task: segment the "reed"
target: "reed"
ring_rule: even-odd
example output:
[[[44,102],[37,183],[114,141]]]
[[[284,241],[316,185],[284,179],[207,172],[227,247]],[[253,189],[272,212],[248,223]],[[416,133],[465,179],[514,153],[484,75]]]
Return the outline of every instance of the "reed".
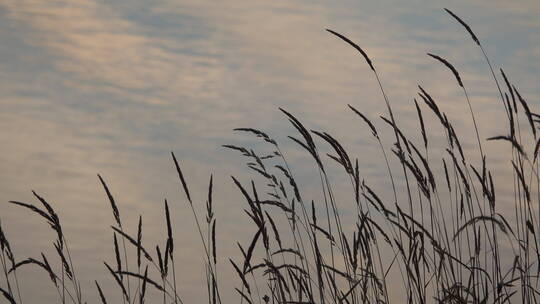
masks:
[[[503,70],[497,75],[478,37],[467,23],[450,10],[445,9],[467,32],[480,48],[497,86],[507,119],[508,133],[483,135],[466,86],[457,68],[442,56],[427,53],[451,71],[468,106],[476,138],[479,157],[471,156],[463,149],[462,138],[428,89],[419,85],[414,105],[418,120],[418,130],[405,130],[398,123],[373,59],[358,44],[334,30],[326,30],[358,51],[370,68],[380,92],[387,113],[379,118],[392,135],[390,148],[385,145],[376,121],[363,113],[358,106],[349,105],[352,114],[360,118],[359,128],[367,128],[384,161],[382,172],[387,174],[391,195],[377,193],[367,177],[360,174],[359,159],[350,153],[337,137],[322,130],[312,130],[291,112],[280,109],[295,131],[288,138],[307,154],[313,163],[321,199],[308,201],[295,176],[278,142],[265,132],[252,128],[238,128],[233,131],[260,139],[268,151],[260,154],[250,147],[227,145],[222,147],[240,154],[254,178],[244,181],[231,175],[232,184],[242,195],[245,201],[244,211],[254,231],[248,243],[237,243],[242,257],[238,260],[230,259],[226,265],[219,265],[217,221],[213,197],[214,179],[210,176],[205,203],[194,201],[178,159],[171,153],[180,188],[192,213],[202,246],[208,304],[223,303],[220,289],[221,269],[227,266],[238,282],[236,289],[240,303],[464,303],[538,303],[540,276],[540,198],[539,156],[540,144],[536,131],[540,123],[540,115],[532,111],[526,100]],[[130,234],[122,224],[118,205],[104,179],[98,175],[111,207],[114,222],[112,226],[115,268],[105,260],[104,264],[124,303],[146,302],[149,288],[158,290],[162,298],[151,303],[185,303],[177,288],[173,229],[175,222],[171,217],[168,200],[164,200],[165,244],[154,244],[151,251],[143,242],[143,221],[140,215],[136,233]],[[61,267],[54,270],[44,254],[39,258],[16,258],[0,224],[0,260],[6,285],[0,287],[3,298],[10,303],[23,303],[16,271],[24,265],[31,265],[48,274],[61,303],[85,303],[59,215],[45,199],[33,192],[39,204],[15,201],[9,202],[28,210],[46,221],[58,237],[53,243]],[[513,202],[504,201],[506,209],[511,204],[514,214],[506,214],[501,206],[489,153],[482,148],[486,140],[508,145],[507,159],[513,184]],[[328,172],[336,165],[350,184],[350,193],[338,192],[335,181]],[[436,147],[430,140],[428,120],[443,130],[444,144]],[[342,211],[345,206],[354,208],[354,223],[347,222]],[[96,294],[102,303],[107,303],[107,297],[96,280]],[[136,260],[136,271],[128,268],[129,258]],[[503,77],[504,87],[499,85],[499,77]],[[396,290],[402,292],[401,298],[396,296]]]

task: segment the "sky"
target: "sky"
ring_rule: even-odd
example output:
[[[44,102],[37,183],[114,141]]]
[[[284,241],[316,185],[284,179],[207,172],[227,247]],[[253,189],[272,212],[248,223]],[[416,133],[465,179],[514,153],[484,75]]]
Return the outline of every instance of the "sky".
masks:
[[[279,108],[287,109],[313,129],[328,131],[358,154],[363,175],[372,177],[374,184],[384,190],[380,159],[369,133],[347,107],[350,103],[374,119],[386,112],[375,80],[360,54],[324,30],[330,28],[346,35],[364,48],[374,62],[396,111],[399,122],[406,130],[418,128],[413,100],[417,96],[418,84],[429,89],[449,114],[470,150],[475,143],[465,102],[450,72],[425,54],[430,51],[446,58],[457,67],[469,92],[474,109],[482,114],[479,120],[481,138],[498,135],[506,129],[496,121],[504,117],[495,86],[481,53],[463,28],[442,10],[448,7],[468,22],[480,39],[497,70],[502,67],[534,109],[540,107],[540,18],[540,3],[535,0],[511,1],[260,1],[116,0],[106,1],[84,0],[3,0],[0,5],[0,220],[18,257],[39,256],[40,252],[52,253],[53,233],[35,216],[6,202],[10,200],[33,202],[32,189],[52,203],[61,217],[83,285],[88,287],[83,296],[90,302],[97,300],[92,280],[112,283],[102,261],[112,261],[112,213],[96,174],[102,174],[114,194],[127,227],[135,231],[139,214],[143,214],[145,242],[164,242],[163,201],[166,197],[172,206],[178,243],[179,285],[188,304],[205,295],[202,248],[186,201],[176,175],[170,152],[175,151],[202,215],[208,182],[213,173],[223,273],[230,271],[227,256],[239,256],[235,241],[249,239],[248,222],[242,210],[245,205],[229,176],[234,175],[248,183],[250,174],[240,156],[221,147],[225,144],[245,144],[260,148],[260,142],[231,130],[240,126],[264,130],[280,141],[306,190],[315,187],[308,157],[286,137],[295,132]],[[30,268],[21,271],[23,298],[29,303],[58,301],[45,275]],[[224,282],[226,291],[241,283],[232,280]],[[226,292],[226,299],[237,299],[233,292]],[[500,146],[487,144],[488,149],[497,150]],[[114,290],[106,285],[106,293]]]

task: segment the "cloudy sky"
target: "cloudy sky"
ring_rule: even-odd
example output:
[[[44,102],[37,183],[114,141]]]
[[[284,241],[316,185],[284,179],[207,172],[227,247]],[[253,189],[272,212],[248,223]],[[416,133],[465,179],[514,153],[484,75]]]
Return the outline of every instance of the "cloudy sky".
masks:
[[[178,243],[179,286],[187,301],[205,295],[201,249],[191,215],[178,183],[170,155],[173,150],[182,163],[193,194],[202,211],[209,174],[214,174],[224,273],[230,270],[226,257],[238,255],[234,240],[247,237],[244,205],[228,176],[235,175],[248,182],[248,173],[238,155],[222,149],[221,144],[256,144],[247,137],[231,132],[236,126],[261,128],[280,140],[306,188],[311,186],[307,157],[286,139],[293,131],[278,107],[285,108],[302,119],[310,128],[328,130],[358,153],[364,174],[378,179],[381,163],[373,164],[374,143],[366,138],[370,135],[346,107],[351,103],[374,119],[385,111],[376,83],[365,62],[353,49],[324,31],[327,27],[343,33],[362,46],[370,55],[393,102],[400,124],[406,129],[417,128],[413,103],[418,84],[428,87],[465,137],[471,127],[466,105],[450,73],[426,55],[427,51],[437,53],[454,63],[470,92],[474,108],[480,112],[481,138],[497,135],[505,130],[496,120],[504,117],[495,86],[481,54],[465,31],[442,10],[446,6],[468,21],[481,40],[496,68],[503,67],[534,109],[540,106],[540,18],[540,3],[536,0],[510,1],[299,1],[113,0],[5,0],[0,2],[0,218],[18,257],[36,256],[42,251],[50,254],[53,235],[42,221],[25,211],[5,203],[8,199],[33,202],[32,189],[51,201],[61,217],[83,285],[88,286],[85,296],[92,303],[95,299],[93,280],[112,283],[101,261],[112,258],[112,217],[108,202],[95,174],[103,174],[118,201],[125,223],[134,233],[139,213],[145,224],[145,241],[152,247],[163,240],[163,198],[172,202]],[[30,268],[21,271],[23,298],[29,303],[58,299],[45,275]],[[228,290],[239,281],[223,282]],[[232,291],[224,296],[236,300]],[[465,141],[474,146],[474,136]]]

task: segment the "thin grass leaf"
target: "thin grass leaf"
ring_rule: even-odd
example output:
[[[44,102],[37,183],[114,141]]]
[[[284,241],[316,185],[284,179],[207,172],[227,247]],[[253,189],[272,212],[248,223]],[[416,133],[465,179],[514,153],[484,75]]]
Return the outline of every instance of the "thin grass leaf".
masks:
[[[146,290],[147,282],[149,281],[148,276],[148,264],[145,269],[143,280],[143,284],[141,289],[140,298],[140,299],[139,303],[142,304],[144,303],[144,299],[146,294]]]
[[[168,251],[164,254],[168,254],[172,255],[172,254],[174,250],[174,242],[172,230],[172,223],[171,221],[169,208],[167,200],[165,198],[164,202],[165,206],[165,211],[167,230],[167,237]]]
[[[111,274],[117,283],[120,287],[125,298],[129,300],[129,296],[123,283],[118,274],[122,272],[115,272],[105,261],[104,264]]]
[[[122,271],[121,274],[124,275],[135,277],[139,279],[143,280],[143,282],[146,282],[150,284],[160,291],[165,291],[164,288],[153,280],[140,274],[127,271]]]
[[[189,201],[191,205],[192,203],[191,197],[189,191],[189,189],[188,188],[182,172],[179,165],[174,153],[175,152],[171,152],[172,157],[175,164],[176,169],[180,180],[182,184],[184,191]]]
[[[325,30],[327,31],[343,40],[353,47],[362,54],[362,55],[372,70],[375,71],[373,64],[369,57],[367,55],[365,51],[356,44],[346,37],[332,30],[328,29]]]
[[[229,259],[229,260],[233,266],[237,273],[240,278],[241,279],[244,286],[247,290],[249,294],[251,294],[250,287],[243,273],[232,259]]]
[[[95,283],[95,284],[97,288],[101,301],[102,304],[107,304],[107,302],[102,290],[100,286],[96,280]]]
[[[120,252],[116,235],[117,234],[113,232],[113,239],[115,255],[117,266],[117,270],[120,271],[122,270],[122,264],[121,259]]]
[[[492,222],[498,225],[501,231],[505,233],[507,232],[505,225],[500,221],[494,217],[485,215],[480,215],[482,216],[477,216],[470,219],[458,229],[454,235],[453,239],[457,239],[455,238],[464,230],[469,226],[474,225],[479,222]]]
[[[468,24],[467,24],[459,17],[451,11],[449,9],[445,8],[444,10],[448,13],[454,18],[468,31],[471,36],[471,37],[480,47],[480,42],[479,40]]]
[[[120,215],[116,202],[103,178],[102,178],[100,174],[97,175],[103,187],[110,202],[113,213],[115,220],[119,227],[122,227]]]
[[[54,220],[44,211],[35,206],[31,204],[17,201],[9,201],[9,203],[16,205],[18,205],[26,208],[36,213],[44,218],[48,221],[51,226],[54,226],[55,224]]]
[[[355,108],[349,104],[349,108],[364,120],[364,121],[369,127],[374,137],[379,138],[378,135],[377,131],[375,127],[369,119],[363,114]]]
[[[151,262],[153,261],[150,255],[146,249],[141,245],[143,244],[138,244],[138,242],[130,236],[119,229],[113,226],[110,227],[124,238],[126,239],[133,245],[137,248],[141,248],[140,249],[145,256],[145,258]]]
[[[445,65],[445,66],[451,70],[455,77],[460,87],[463,87],[463,84],[460,76],[458,72],[452,64],[451,64],[445,59],[437,55],[436,55],[429,53],[427,55],[439,61]]]
[[[513,88],[521,104],[524,109],[525,113],[527,117],[532,131],[534,136],[535,139],[536,137],[536,128],[535,128],[533,119],[532,114],[528,105],[524,98],[521,95],[515,86],[513,86]]]
[[[11,294],[2,288],[0,288],[0,291],[3,295],[6,300],[11,304],[16,304],[16,302],[14,298],[13,298]]]

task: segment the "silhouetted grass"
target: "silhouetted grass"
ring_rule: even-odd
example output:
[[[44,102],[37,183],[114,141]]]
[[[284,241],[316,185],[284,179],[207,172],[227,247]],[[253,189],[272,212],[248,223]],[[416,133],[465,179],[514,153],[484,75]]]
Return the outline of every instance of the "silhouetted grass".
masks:
[[[474,161],[463,150],[460,137],[449,118],[426,89],[418,85],[418,99],[413,99],[420,127],[414,136],[408,136],[395,119],[391,104],[373,61],[363,49],[345,36],[333,30],[327,31],[350,45],[363,56],[374,75],[387,111],[381,118],[390,128],[394,145],[386,148],[373,121],[354,106],[348,106],[370,132],[384,159],[392,200],[384,199],[360,173],[359,163],[333,135],[323,131],[311,130],[294,114],[280,108],[296,132],[288,137],[309,155],[318,174],[315,178],[322,193],[320,201],[307,201],[277,141],[263,131],[250,128],[234,129],[261,139],[268,147],[269,153],[261,156],[249,147],[224,145],[229,149],[240,153],[247,160],[246,165],[261,183],[231,179],[247,202],[244,211],[251,222],[254,233],[249,243],[237,245],[243,258],[237,261],[230,259],[231,273],[237,275],[239,303],[460,303],[537,303],[540,268],[539,234],[540,229],[540,182],[537,159],[540,143],[536,133],[540,119],[504,72],[500,70],[506,88],[502,88],[480,41],[468,24],[452,12],[445,10],[465,28],[480,48],[490,68],[506,113],[508,134],[491,134],[487,140],[497,140],[509,145],[508,162],[512,169],[513,199],[513,215],[502,214],[488,155],[484,151],[475,113],[464,82],[455,66],[439,55],[427,54],[448,68],[454,75],[468,105],[478,145],[479,158]],[[161,303],[184,303],[176,287],[174,240],[168,202],[164,202],[164,219],[167,228],[165,246],[156,245],[155,252],[143,246],[143,221],[140,215],[136,236],[131,235],[123,228],[119,209],[109,188],[102,177],[98,175],[111,206],[115,223],[112,227],[115,265],[104,262],[124,303],[145,302],[146,289],[154,288],[162,293]],[[30,203],[10,201],[44,218],[57,235],[54,246],[62,268],[53,270],[44,254],[39,258],[16,259],[0,225],[1,262],[6,284],[0,288],[3,296],[10,303],[22,303],[16,269],[24,265],[34,265],[48,273],[62,303],[83,303],[80,283],[76,276],[67,241],[58,216],[47,201],[34,192],[42,207]],[[208,300],[210,304],[222,303],[219,281],[216,224],[213,199],[213,177],[209,182],[206,204],[193,203],[186,178],[174,153],[172,158],[181,186],[194,217],[204,252]],[[352,188],[349,200],[339,199],[328,168],[336,165],[342,169]],[[444,132],[445,144],[436,150],[428,140],[431,126],[426,126],[424,117],[433,116]],[[355,224],[344,223],[341,211],[346,203],[352,203]],[[96,292],[103,303],[107,303],[107,297],[96,280]],[[129,271],[128,259],[136,259],[136,270]],[[201,221],[196,211],[205,207],[205,222]],[[400,165],[398,173],[390,164],[397,161]],[[391,296],[394,290],[402,291],[402,297]],[[422,138],[421,147],[410,138]],[[526,121],[528,128],[522,129],[521,121]],[[532,159],[526,151],[534,151]],[[397,186],[399,180],[406,191]]]

